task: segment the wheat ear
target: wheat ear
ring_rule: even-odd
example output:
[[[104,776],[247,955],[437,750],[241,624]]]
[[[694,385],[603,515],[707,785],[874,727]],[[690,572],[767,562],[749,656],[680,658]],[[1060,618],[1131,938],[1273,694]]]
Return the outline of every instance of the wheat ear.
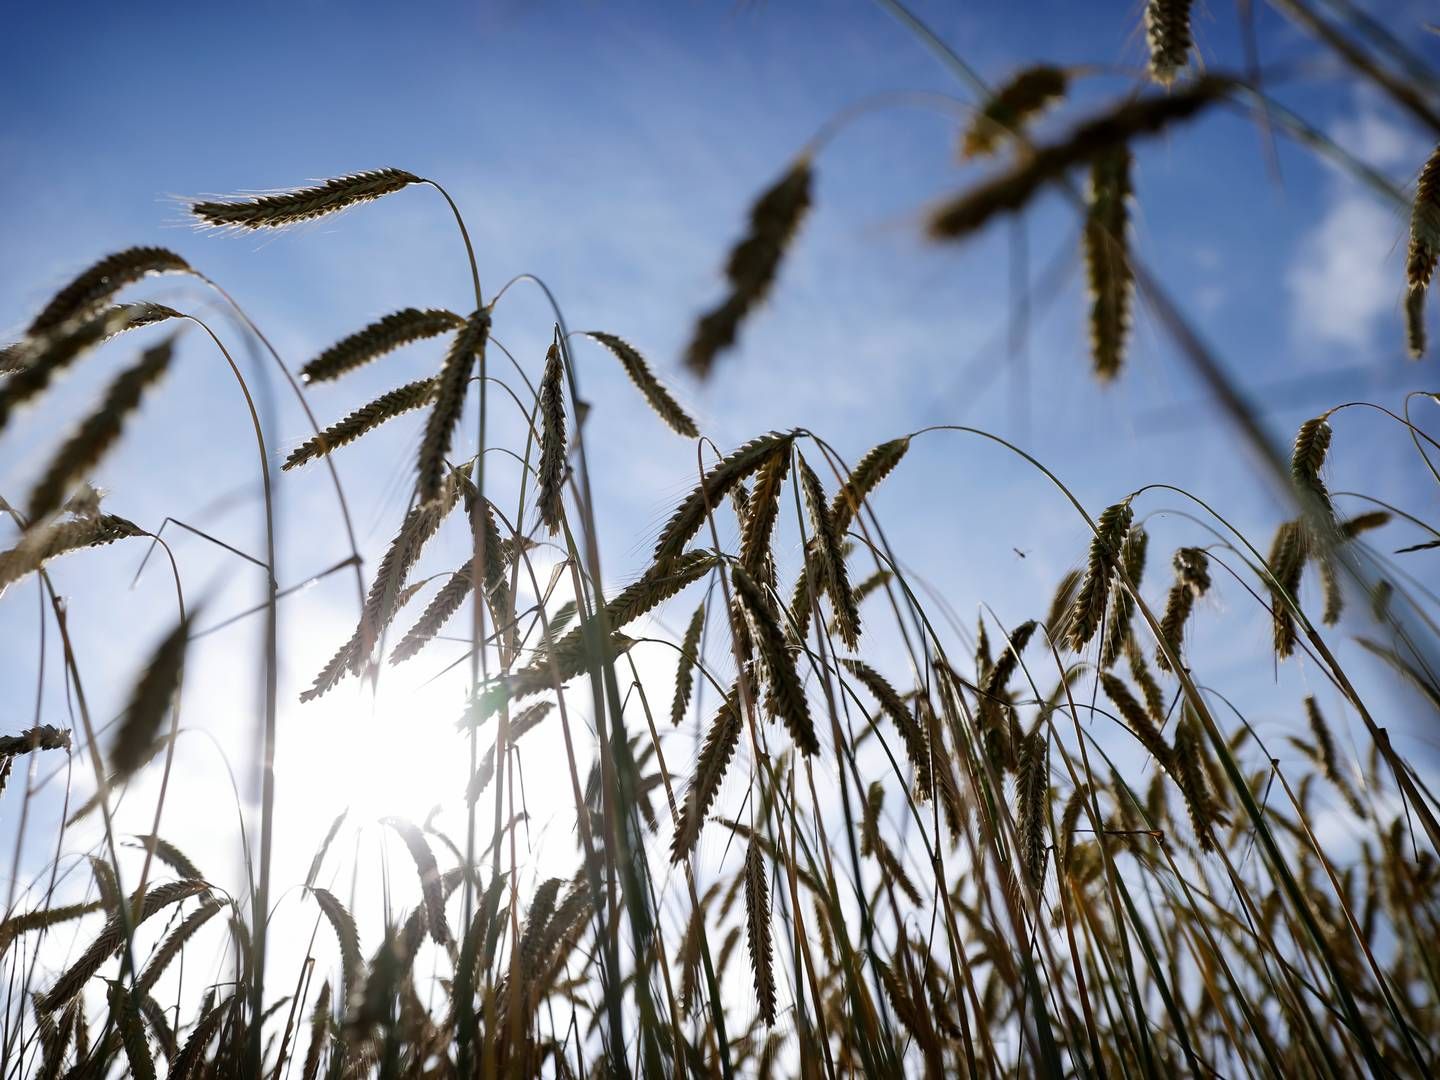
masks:
[[[61,729],[48,724],[33,727],[18,735],[0,736],[0,757],[8,758],[15,755],[50,750],[64,750],[68,752],[71,748],[71,732],[66,729]]]
[[[1297,627],[1291,604],[1296,603],[1304,567],[1309,555],[1305,529],[1302,520],[1292,520],[1282,523],[1277,529],[1268,557],[1269,577],[1265,581],[1271,597],[1275,652],[1281,660],[1291,655],[1297,642]]]
[[[59,508],[73,485],[98,464],[120,437],[126,420],[139,406],[146,391],[165,376],[173,356],[175,337],[171,336],[144,351],[139,361],[117,377],[107,390],[100,406],[88,417],[58,451],[31,492],[29,514],[32,521],[44,519]]]
[[[1122,546],[1132,520],[1132,509],[1126,501],[1108,507],[1099,517],[1089,551],[1087,566],[1073,603],[1068,631],[1070,648],[1078,651],[1088,643],[1100,627],[1110,586],[1114,578]]]
[[[420,177],[401,169],[385,168],[335,177],[315,186],[255,197],[191,202],[189,212],[204,225],[245,230],[278,229],[340,212],[353,206],[374,200],[422,181]]]
[[[1049,779],[1048,756],[1048,741],[1045,731],[1038,729],[1024,739],[1020,750],[1017,786],[1018,805],[1017,826],[1021,841],[1022,861],[1027,879],[1033,888],[1038,889],[1043,885],[1046,851],[1044,836],[1048,807]]]
[[[1163,86],[1170,87],[1188,62],[1193,43],[1191,27],[1191,0],[1148,0],[1145,10],[1145,29],[1150,52],[1149,70],[1152,78]]]
[[[180,313],[162,305],[134,304],[113,307],[83,319],[69,322],[55,331],[40,338],[28,339],[7,348],[7,362],[13,373],[0,384],[0,430],[16,409],[43,393],[55,376],[83,355],[119,334],[172,318],[181,318]]]
[[[292,451],[282,466],[282,471],[288,471],[319,459],[356,440],[389,421],[433,402],[435,398],[436,383],[434,378],[426,378],[409,383],[380,395],[314,436]]]
[[[680,436],[694,438],[699,437],[699,430],[695,423],[652,372],[643,357],[632,345],[615,335],[598,331],[589,331],[585,334],[608,349],[620,362],[628,375],[657,415]]]
[[[539,409],[541,424],[541,454],[538,472],[538,492],[537,501],[541,522],[552,536],[559,531],[563,505],[563,490],[566,448],[566,422],[563,385],[564,369],[558,344],[552,343],[549,348],[539,394]]]
[[[132,248],[107,256],[88,268],[60,290],[28,327],[27,334],[31,339],[48,335],[66,326],[95,315],[122,289],[152,275],[170,273],[194,273],[193,269],[181,256],[167,249],[141,246]]]
[[[433,940],[442,947],[450,944],[451,936],[445,916],[445,904],[440,873],[434,855],[419,828],[407,820],[396,817],[386,817],[382,823],[388,825],[400,835],[408,850],[415,865],[420,882],[428,927]]]
[[[1129,330],[1133,275],[1130,265],[1128,243],[1131,153],[1127,146],[1119,145],[1098,154],[1092,162],[1086,221],[1082,236],[1091,303],[1090,327],[1093,364],[1096,375],[1103,381],[1115,379],[1123,365],[1126,340]]]
[[[150,758],[164,715],[179,687],[185,651],[188,642],[189,620],[187,615],[160,643],[135,687],[111,748],[109,759],[117,782],[123,781]]]
[[[767,595],[762,587],[743,567],[735,565],[732,574],[737,599],[745,612],[765,673],[771,708],[786,726],[797,746],[808,756],[819,752],[819,744],[803,686],[796,669],[794,657],[789,650]]]
[[[1131,625],[1136,607],[1134,596],[1116,575],[1111,587],[1108,618],[1102,638],[1101,658],[1100,663],[1102,668],[1112,667],[1120,657],[1131,637]],[[1130,527],[1123,542],[1120,561],[1131,586],[1138,589],[1143,579],[1149,535],[1139,525]]]
[[[459,422],[471,373],[477,361],[483,357],[490,330],[491,319],[489,309],[481,309],[472,314],[455,338],[436,381],[435,398],[421,443],[417,466],[419,499],[424,504],[440,497],[445,476],[446,464],[454,429]]]
[[[999,88],[977,113],[962,136],[961,157],[970,158],[994,154],[1004,140],[1023,134],[1027,124],[1067,92],[1068,76],[1064,70],[1050,65],[1041,64],[1021,70]]]
[[[1425,162],[1418,180],[1411,218],[1407,264],[1407,282],[1411,289],[1427,289],[1440,256],[1440,145]]]
[[[764,862],[760,847],[752,840],[747,847],[745,862],[745,891],[748,950],[761,1017],[767,1026],[773,1026],[776,1018],[776,995],[771,936],[771,916]]]
[[[0,553],[0,595],[11,584],[57,557],[83,548],[107,545],[121,539],[147,535],[139,526],[117,515],[103,514],[90,517],[80,517],[51,524],[26,535],[16,547]]]
[[[835,519],[826,500],[820,480],[801,454],[798,463],[799,475],[814,536],[815,567],[833,605],[837,630],[846,648],[853,651],[858,647],[861,626],[858,602],[849,581],[841,534],[836,527]],[[807,581],[811,570],[808,559],[804,574]]]
[[[654,554],[657,565],[662,565],[679,556],[687,543],[702,527],[708,511],[713,510],[734,487],[766,463],[774,452],[789,445],[792,435],[773,432],[746,443],[710,470],[687,498],[683,501],[663,528],[657,541]]]
[[[891,719],[900,735],[910,762],[915,771],[917,797],[924,801],[931,796],[933,789],[932,772],[927,734],[893,686],[871,667],[860,660],[846,659],[841,662],[866,688],[881,706],[883,712]]]
[[[671,847],[672,862],[681,862],[692,853],[697,843],[701,829],[718,793],[720,785],[740,739],[742,726],[739,704],[739,686],[738,681],[728,692],[711,723],[697,760],[691,784],[676,821]]]
[[[929,233],[933,240],[958,240],[970,235],[997,215],[1023,209],[1041,188],[1060,179],[1072,167],[1092,160],[1099,153],[1126,144],[1140,136],[1153,135],[1178,122],[1190,118],[1225,96],[1232,84],[1225,78],[1206,76],[1173,93],[1128,100],[1107,113],[1080,125],[1064,142],[1039,147],[1007,171],[943,204],[930,216]]]
[[[748,232],[730,253],[726,268],[730,291],[724,300],[699,320],[686,353],[685,362],[692,372],[703,379],[708,375],[718,354],[734,344],[740,325],[746,316],[766,298],[772,286],[781,260],[810,205],[814,170],[808,154],[797,160],[775,184],[760,196],[751,209]]]
[[[88,981],[125,941],[125,922],[118,912],[110,920],[80,957],[68,968],[48,991],[36,998],[36,1005],[41,1011],[50,1012],[67,1003],[82,990]],[[155,886],[146,892],[135,925],[143,923],[160,910],[193,896],[208,895],[209,887],[204,881],[184,880]]]
[[[387,315],[331,346],[305,365],[299,373],[307,384],[332,381],[414,341],[430,338],[464,328],[466,319],[448,310],[407,308]]]
[[[700,648],[705,619],[706,607],[703,602],[697,607],[688,624],[680,646],[671,716],[672,726],[678,726],[687,712],[694,684],[694,673],[700,662]]]

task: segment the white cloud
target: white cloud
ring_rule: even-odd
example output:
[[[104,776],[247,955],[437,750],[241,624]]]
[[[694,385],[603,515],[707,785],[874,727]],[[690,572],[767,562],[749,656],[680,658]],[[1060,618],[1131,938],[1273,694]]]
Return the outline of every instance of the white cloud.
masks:
[[[1367,105],[1362,105],[1357,115],[1343,119],[1334,125],[1330,134],[1336,143],[1358,158],[1380,169],[1402,168],[1408,171],[1415,171],[1425,152],[1423,142],[1410,132],[1392,123]]]
[[[1286,284],[1292,300],[1292,317],[1297,337],[1306,342],[1361,348],[1370,344],[1377,319],[1396,307],[1399,285],[1391,264],[1397,241],[1397,224],[1394,215],[1368,196],[1351,190],[1338,195],[1302,241],[1287,273]]]
[[[1286,276],[1295,336],[1305,344],[1364,349],[1374,344],[1378,321],[1390,315],[1397,319],[1402,279],[1399,263],[1404,247],[1404,214],[1385,205],[1346,172],[1336,166],[1324,211],[1299,243]],[[1328,133],[1335,143],[1359,160],[1402,183],[1417,170],[1429,150],[1414,132],[1388,119],[1371,93],[1356,93],[1351,112],[1332,124]]]

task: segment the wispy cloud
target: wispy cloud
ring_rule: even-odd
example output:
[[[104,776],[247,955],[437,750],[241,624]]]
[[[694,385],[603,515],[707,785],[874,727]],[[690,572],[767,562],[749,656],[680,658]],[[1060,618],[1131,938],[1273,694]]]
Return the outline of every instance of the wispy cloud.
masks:
[[[1303,344],[1359,349],[1373,346],[1383,317],[1396,313],[1401,287],[1399,261],[1403,243],[1403,217],[1349,177],[1337,172],[1329,188],[1325,209],[1297,246],[1286,276],[1294,335]],[[1382,115],[1370,101],[1359,100],[1356,113],[1335,123],[1330,134],[1337,144],[1376,167],[1394,172],[1410,171],[1426,152],[1420,140]]]

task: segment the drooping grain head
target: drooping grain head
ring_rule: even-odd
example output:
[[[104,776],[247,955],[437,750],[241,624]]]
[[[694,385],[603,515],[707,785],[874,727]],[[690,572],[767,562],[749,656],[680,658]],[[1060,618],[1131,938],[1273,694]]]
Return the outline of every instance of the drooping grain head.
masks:
[[[811,203],[813,168],[810,158],[806,156],[796,161],[776,183],[759,197],[751,209],[748,232],[731,252],[725,269],[731,289],[726,298],[699,321],[686,352],[685,363],[700,379],[707,377],[719,353],[734,344],[741,321],[766,298],[774,282],[781,260],[798,229]]]
[[[1150,72],[1153,79],[1163,86],[1170,86],[1188,63],[1192,44],[1191,17],[1192,0],[1148,0],[1145,10],[1145,24],[1150,53]]]
[[[332,381],[409,343],[461,329],[466,324],[463,317],[447,310],[407,308],[385,316],[328,348],[301,369],[301,377],[307,384]]]
[[[67,325],[97,314],[120,290],[151,275],[170,273],[194,273],[189,264],[179,254],[157,247],[133,247],[106,257],[85,270],[62,289],[30,324],[26,334],[33,338],[50,334]]]
[[[189,211],[200,223],[212,227],[245,230],[278,229],[337,213],[357,205],[377,199],[422,181],[420,177],[401,169],[387,168],[336,177],[315,186],[251,198],[197,201],[190,204]]]
[[[1082,236],[1091,304],[1090,324],[1092,354],[1095,374],[1104,382],[1112,381],[1119,373],[1124,359],[1125,340],[1129,330],[1133,274],[1130,267],[1128,241],[1128,201],[1132,192],[1130,177],[1132,158],[1128,147],[1120,146],[1099,154],[1092,162],[1087,217]]]
[[[1427,288],[1440,256],[1440,145],[1425,162],[1417,182],[1411,218],[1407,264],[1407,280],[1411,290]]]
[[[1069,75],[1063,70],[1046,63],[1021,70],[999,88],[974,117],[973,121],[963,134],[961,146],[961,157],[969,158],[993,154],[1006,138],[1022,135],[1027,124],[1066,93]]]

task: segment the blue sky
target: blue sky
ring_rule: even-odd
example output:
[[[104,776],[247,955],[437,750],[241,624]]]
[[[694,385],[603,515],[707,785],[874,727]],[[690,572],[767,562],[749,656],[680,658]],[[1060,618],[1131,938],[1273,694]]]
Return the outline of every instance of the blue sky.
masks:
[[[905,89],[971,100],[968,90],[879,6],[865,3],[347,4],[314,1],[246,6],[31,4],[12,10],[0,49],[0,248],[0,326],[16,333],[55,288],[96,257],[136,243],[170,245],[230,289],[294,366],[376,316],[408,305],[468,308],[468,269],[443,201],[425,188],[281,236],[217,236],[189,229],[173,197],[281,187],[391,164],[444,182],[468,217],[487,293],[524,270],[548,281],[574,329],[609,329],[639,346],[723,448],[771,427],[810,427],[852,461],[872,444],[931,423],[970,423],[1014,439],[1060,473],[1093,512],[1146,482],[1177,483],[1223,508],[1263,548],[1282,509],[1147,311],[1140,308],[1126,376],[1110,388],[1090,378],[1073,214],[1050,197],[1018,226],[1002,222],[960,249],[925,244],[923,208],[986,173],[957,163],[955,115],[929,107],[882,110],[850,124],[819,158],[815,206],[769,303],[703,387],[677,363],[695,316],[719,294],[719,269],[752,199],[830,116],[867,96]],[[1278,143],[1278,176],[1252,118],[1221,112],[1138,150],[1134,243],[1237,379],[1257,396],[1277,441],[1329,404],[1364,396],[1394,406],[1431,371],[1405,361],[1399,308],[1406,215],[1287,142]],[[878,503],[902,558],[970,622],[983,601],[1010,625],[1043,610],[1057,579],[1084,556],[1084,526],[1027,466],[973,439],[940,434],[921,439]],[[143,428],[101,473],[111,509],[154,528],[169,513],[258,551],[252,452],[236,391],[218,358],[191,334],[171,382],[146,406]],[[382,735],[400,725],[450,726],[456,688],[427,688],[417,704],[377,709],[352,687],[306,712],[290,703],[353,623],[353,584],[339,574],[286,605],[282,780],[394,764]],[[654,533],[694,476],[694,448],[650,419],[609,357],[583,345],[579,353],[607,576],[619,583],[639,572]],[[1094,67],[1064,117],[1133,87],[1145,56],[1135,3],[916,4],[934,28],[992,82],[1033,59]],[[76,558],[59,573],[101,716],[120,708],[128,679],[172,615],[160,566],[127,591],[139,554],[133,546]],[[1325,64],[1275,88],[1279,97],[1403,186],[1432,148],[1381,100],[1352,90]],[[1299,698],[1319,681],[1300,664],[1254,672],[1269,631],[1233,583],[1206,609],[1200,638],[1214,683],[1244,689],[1281,731],[1300,724]],[[1401,430],[1355,411],[1337,419],[1332,488],[1359,488],[1423,514],[1433,498]],[[371,563],[402,515],[418,426],[405,422],[337,459]],[[208,638],[185,716],[241,758],[253,713],[254,675],[237,659],[258,626]],[[130,354],[116,347],[0,435],[0,494],[19,499],[64,425]],[[347,554],[322,473],[284,479],[281,585],[297,582]],[[259,574],[181,536],[175,548],[190,590],[223,614],[254,600]],[[311,397],[322,422],[434,367],[439,351],[417,346]],[[536,291],[520,285],[497,313],[496,335],[537,377],[551,321]],[[224,779],[217,755],[202,748],[185,758],[173,839],[198,843],[229,822],[191,810]],[[1015,244],[1022,243],[1037,291],[1053,271],[1062,288],[1033,298],[1035,319],[1020,357],[1006,346]],[[1205,66],[1226,70],[1243,57],[1235,7],[1215,1],[1196,22]],[[1261,7],[1256,35],[1267,66],[1315,54],[1282,19]],[[29,701],[38,655],[28,643],[0,654],[0,684],[10,701]],[[1188,521],[1153,517],[1151,589],[1158,593],[1172,547],[1198,540]],[[34,584],[0,600],[4,640],[34,643]],[[217,315],[216,328],[238,345],[240,337],[194,285],[162,281],[140,294]],[[278,392],[266,434],[281,452],[305,437],[304,417]],[[340,789],[336,782],[295,847],[305,859]],[[45,715],[64,721],[52,652]],[[464,545],[453,537],[425,572],[450,569]],[[1396,4],[1386,18],[1413,29],[1422,6]],[[1179,499],[1151,495],[1143,513],[1179,506]],[[410,755],[410,768],[444,772],[432,758]],[[12,836],[12,814],[0,806],[0,839]],[[406,693],[432,672],[396,677]],[[1420,539],[1397,526],[1391,548]],[[1434,59],[1440,37],[1415,37]]]

